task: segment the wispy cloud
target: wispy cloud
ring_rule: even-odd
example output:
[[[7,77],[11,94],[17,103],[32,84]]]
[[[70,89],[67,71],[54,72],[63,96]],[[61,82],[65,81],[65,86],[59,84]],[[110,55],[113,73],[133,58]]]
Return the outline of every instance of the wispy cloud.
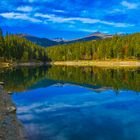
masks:
[[[126,10],[115,8],[117,9],[110,10],[112,11],[107,11],[107,13],[111,14],[122,13]]]
[[[1,13],[0,16],[1,16],[8,19],[19,19],[28,21],[37,23],[42,21],[36,18],[30,17],[26,14],[24,13],[25,14],[20,13],[10,12],[8,13]]]
[[[123,1],[122,0],[121,5],[129,9],[137,9],[138,8],[138,4],[136,3],[131,3],[127,1]]]
[[[97,32],[98,30],[91,29],[79,28],[78,31],[86,32],[91,33]]]
[[[134,25],[126,23],[119,23],[106,21],[98,19],[89,18],[77,17],[71,17],[67,18],[63,17],[59,17],[53,14],[45,14],[37,13],[36,12],[35,17],[38,17],[45,18],[49,21],[60,23],[64,23],[65,22],[70,23],[74,23],[76,21],[81,22],[87,24],[93,24],[98,23],[102,24],[107,25],[118,27],[125,27],[134,26]]]
[[[64,13],[66,12],[64,10],[60,10],[54,9],[53,12]]]
[[[18,11],[29,12],[33,10],[33,8],[29,6],[22,6],[17,8]]]
[[[73,18],[66,18],[57,16],[53,14],[47,14],[37,13],[36,12],[35,17],[39,17],[47,19],[47,21],[55,22],[58,23],[62,23],[66,22],[70,23],[74,23],[72,19]]]
[[[75,0],[75,3],[71,0],[20,0],[22,1],[16,0],[0,0],[0,22],[0,26],[10,26],[11,32],[12,32],[11,26],[14,30],[18,31],[16,27],[19,26],[23,31],[28,30],[36,34],[40,34],[40,36],[44,36],[46,34],[41,32],[42,29],[48,29],[49,34],[50,38],[54,35],[54,31],[57,37],[62,35],[65,39],[65,36],[69,36],[70,39],[72,35],[67,35],[66,32],[73,34],[73,36],[77,37],[82,36],[82,34],[79,30],[81,29],[86,32],[93,30],[108,31],[109,33],[124,32],[140,32],[140,4],[139,0],[111,0],[110,2],[106,2],[106,0]],[[31,27],[27,30],[26,25]],[[34,28],[39,28],[35,32]],[[70,28],[73,24],[74,28]],[[60,31],[64,31],[64,33],[60,33]],[[74,32],[78,32],[76,36]],[[79,36],[78,35],[79,32]]]

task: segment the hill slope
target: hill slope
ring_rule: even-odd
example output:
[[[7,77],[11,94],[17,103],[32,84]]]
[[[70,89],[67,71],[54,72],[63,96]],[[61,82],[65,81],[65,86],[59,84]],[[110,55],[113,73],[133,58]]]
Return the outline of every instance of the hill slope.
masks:
[[[85,43],[85,41],[98,40],[106,38],[112,37],[112,35],[105,34],[100,32],[96,32],[94,33],[84,37],[72,40],[65,40],[61,38],[57,38],[50,40],[52,39],[45,38],[41,38],[34,36],[26,34],[18,34],[19,37],[25,38],[30,41],[31,41],[36,44],[44,47],[48,47],[58,45],[64,44],[68,44],[78,42],[84,41]]]
[[[48,59],[46,51],[46,49],[24,38],[20,37],[16,35],[9,35],[3,36],[2,30],[0,28],[0,61],[3,62],[9,62],[7,61],[14,62],[40,62],[47,61]]]
[[[98,40],[108,38],[113,37],[113,35],[105,34],[100,32],[96,32],[94,33],[89,35],[78,39],[75,39],[68,42],[71,43],[69,42],[73,43],[76,42],[85,41]]]
[[[140,59],[140,33],[134,33],[136,34],[132,34],[123,36],[118,35],[111,37],[105,37],[105,39],[88,41],[86,42],[77,42],[70,44],[54,46],[54,47],[47,48],[48,57],[53,61],[66,61],[85,60],[99,60],[118,59]]]
[[[35,36],[24,34],[18,34],[19,37],[25,38],[30,41],[36,44],[41,46],[46,47],[57,45],[60,44],[58,42],[45,38],[40,38]]]

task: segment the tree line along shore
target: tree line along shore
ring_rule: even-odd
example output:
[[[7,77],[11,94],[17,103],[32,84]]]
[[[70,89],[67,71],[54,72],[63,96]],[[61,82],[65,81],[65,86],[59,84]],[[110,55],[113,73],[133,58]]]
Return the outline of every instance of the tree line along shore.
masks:
[[[130,68],[132,69],[125,67],[118,68],[114,68],[86,67],[76,67],[70,66],[72,67],[62,66],[45,67],[41,66],[43,67],[29,67],[31,68],[26,67],[10,69],[5,69],[4,71],[0,71],[0,77],[1,81],[5,81],[4,88],[4,90],[8,93],[15,91],[13,92],[21,92],[26,90],[30,88],[34,88],[35,83],[37,83],[45,79],[46,83],[42,85],[42,87],[46,87],[60,83],[62,84],[67,83],[69,83],[77,85],[82,85],[88,87],[93,87],[94,89],[95,86],[100,87],[100,86],[110,88],[111,86],[114,90],[118,91],[122,89],[133,90],[139,92],[140,92],[140,75],[139,68]]]
[[[112,65],[122,65],[126,66],[130,65],[139,66],[140,58],[140,33],[137,33],[123,36],[115,35],[111,38],[108,38],[100,40],[94,40],[86,42],[78,42],[74,43],[55,46],[45,48],[23,38],[16,35],[6,33],[5,37],[0,28],[0,63],[1,63],[0,67],[9,66],[9,64],[15,64],[25,63],[29,65],[35,63],[33,64],[41,63],[43,64],[47,62],[50,64],[58,65],[62,64],[63,65],[65,64],[70,65],[74,64],[79,65],[101,65],[106,64],[107,66]]]

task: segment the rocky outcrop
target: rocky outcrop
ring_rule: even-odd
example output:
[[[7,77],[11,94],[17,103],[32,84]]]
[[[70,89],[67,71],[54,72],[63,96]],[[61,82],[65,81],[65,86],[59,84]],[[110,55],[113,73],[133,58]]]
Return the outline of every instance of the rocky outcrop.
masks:
[[[19,121],[16,116],[16,108],[14,104],[13,104],[11,100],[10,95],[9,95],[3,91],[3,88],[1,84],[0,87],[0,140],[27,140],[27,139],[24,129],[22,125]]]

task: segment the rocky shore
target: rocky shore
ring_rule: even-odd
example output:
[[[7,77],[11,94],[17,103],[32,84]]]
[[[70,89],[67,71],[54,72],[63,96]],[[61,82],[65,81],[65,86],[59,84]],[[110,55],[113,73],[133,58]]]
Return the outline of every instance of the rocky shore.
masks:
[[[26,134],[24,129],[22,125],[18,119],[17,120],[16,113],[16,108],[14,104],[12,102],[10,95],[9,95],[3,91],[3,87],[4,86],[0,85],[0,140],[27,140]]]

